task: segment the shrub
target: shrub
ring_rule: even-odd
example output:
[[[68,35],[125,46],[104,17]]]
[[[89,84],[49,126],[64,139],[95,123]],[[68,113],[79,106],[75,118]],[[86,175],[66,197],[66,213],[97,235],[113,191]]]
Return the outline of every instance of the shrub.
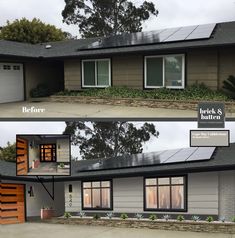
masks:
[[[69,217],[70,219],[71,215],[69,212],[65,212],[64,214],[64,218],[68,219]]]
[[[225,91],[226,92],[234,99],[235,99],[235,76],[230,75],[227,80],[223,81],[223,88]]]
[[[214,91],[210,89],[203,84],[196,84],[186,88],[183,90],[163,88],[156,89],[147,91],[139,89],[133,89],[125,87],[110,87],[103,89],[87,89],[83,91],[63,91],[56,94],[56,95],[69,96],[92,96],[96,97],[115,98],[143,98],[148,99],[171,100],[210,100],[216,100],[225,101],[231,98],[223,92],[218,91]]]
[[[123,220],[128,219],[128,215],[126,213],[122,213],[120,216],[121,220],[122,218]]]
[[[59,166],[59,168],[64,168],[65,167],[64,163],[60,163]]]
[[[207,222],[213,222],[214,220],[212,216],[208,216],[206,219]]]
[[[45,84],[38,84],[36,88],[32,89],[31,88],[30,95],[32,98],[45,97],[49,96],[51,93],[49,87]]]
[[[97,220],[100,219],[100,215],[98,214],[94,214],[93,219]]]
[[[163,215],[163,219],[165,219],[167,221],[172,218],[171,217],[170,215]]]
[[[139,220],[143,218],[143,215],[139,213],[137,213],[136,212],[135,217]]]
[[[157,216],[154,214],[152,214],[148,217],[150,218],[148,219],[153,221],[157,219]]]
[[[106,214],[106,217],[110,219],[112,219],[114,217],[114,213],[112,212],[110,212]]]
[[[199,221],[200,221],[200,217],[195,215],[191,217],[192,220],[196,222]]]
[[[235,215],[232,219],[232,222],[235,222]]]
[[[185,216],[179,215],[177,217],[178,222],[179,221],[184,221],[185,220],[184,217]]]

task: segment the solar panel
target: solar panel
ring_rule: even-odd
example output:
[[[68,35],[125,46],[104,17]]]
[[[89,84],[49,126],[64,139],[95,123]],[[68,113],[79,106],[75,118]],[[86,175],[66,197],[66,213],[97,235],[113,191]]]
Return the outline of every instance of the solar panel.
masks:
[[[204,25],[200,25],[181,27],[172,28],[164,29],[153,31],[146,32],[130,33],[124,33],[120,35],[110,36],[105,38],[101,38],[95,42],[81,49],[94,49],[105,48],[120,47],[138,45],[154,44],[161,43],[177,41],[181,41],[201,39],[206,39],[210,37],[216,25],[217,24],[206,24]]]
[[[199,25],[186,39],[187,40],[202,39],[205,38],[209,38],[211,35],[216,25],[217,24],[207,24],[203,25]]]
[[[195,161],[210,160],[216,147],[192,147],[194,148],[189,148],[170,150],[161,151],[149,153],[145,153],[133,155],[126,155],[115,158],[105,159],[101,160],[97,160],[94,162],[79,168],[79,171],[96,170],[116,169],[134,167],[146,166],[155,165],[175,163],[179,163]]]

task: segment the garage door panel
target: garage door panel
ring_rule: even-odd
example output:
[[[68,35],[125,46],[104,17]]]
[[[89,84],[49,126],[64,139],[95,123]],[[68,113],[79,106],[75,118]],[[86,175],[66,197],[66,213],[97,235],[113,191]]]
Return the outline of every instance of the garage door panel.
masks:
[[[25,198],[24,185],[18,184],[1,184],[0,188],[1,198],[1,222],[2,224],[6,224],[21,223],[25,221]]]
[[[24,100],[24,90],[23,69],[23,64],[11,63],[0,63],[0,103],[9,102],[20,101]]]

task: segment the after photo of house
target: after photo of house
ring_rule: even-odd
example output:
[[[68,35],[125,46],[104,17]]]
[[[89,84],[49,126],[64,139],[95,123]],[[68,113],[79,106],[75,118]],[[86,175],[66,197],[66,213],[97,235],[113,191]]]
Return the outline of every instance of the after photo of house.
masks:
[[[64,175],[70,175],[70,157],[71,159],[70,150],[70,135],[46,135],[16,135],[16,163],[17,175]]]

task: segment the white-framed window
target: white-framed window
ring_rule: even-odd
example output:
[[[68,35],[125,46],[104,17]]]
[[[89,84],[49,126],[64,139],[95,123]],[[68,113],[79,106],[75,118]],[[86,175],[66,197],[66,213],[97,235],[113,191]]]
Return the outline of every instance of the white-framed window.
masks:
[[[91,59],[87,60],[82,60],[82,87],[99,87],[101,88],[111,86],[111,64],[110,59]]]
[[[181,89],[185,87],[185,58],[184,54],[180,54],[172,55],[174,54],[170,55],[163,55],[151,56],[147,56],[146,55],[144,64],[145,72],[144,78],[145,88],[159,88],[163,87],[177,89]]]

